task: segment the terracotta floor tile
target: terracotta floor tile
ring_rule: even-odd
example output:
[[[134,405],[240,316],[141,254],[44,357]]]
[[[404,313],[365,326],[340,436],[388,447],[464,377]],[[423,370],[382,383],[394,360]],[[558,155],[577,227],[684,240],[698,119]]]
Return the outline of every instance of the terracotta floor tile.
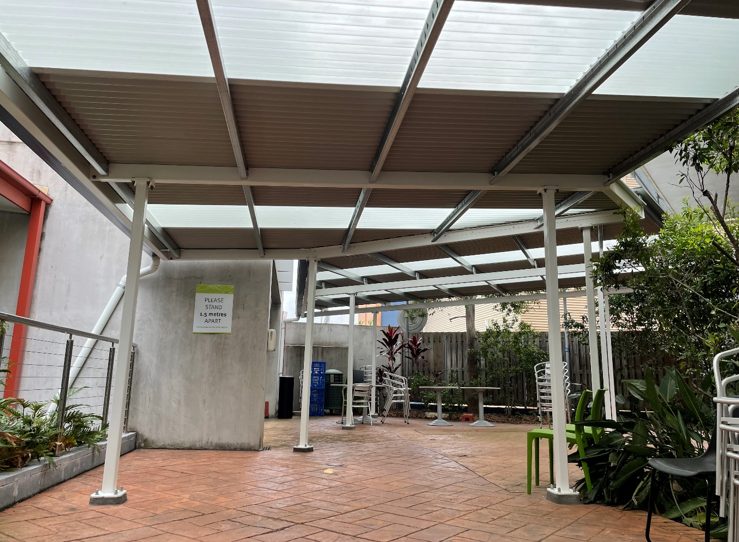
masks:
[[[316,450],[311,454],[295,454],[292,450],[298,431],[298,420],[268,420],[265,424],[265,444],[272,446],[269,452],[231,452],[192,450],[138,450],[121,458],[120,484],[128,490],[129,501],[123,505],[90,507],[89,494],[99,488],[102,468],[94,469],[0,513],[0,542],[62,542],[66,539],[106,542],[206,540],[210,542],[245,540],[268,542],[343,542],[347,540],[404,541],[505,541],[542,540],[560,542],[593,540],[613,542],[643,541],[644,513],[596,505],[557,506],[546,499],[545,486],[537,487],[531,495],[525,494],[525,466],[526,426],[499,425],[489,430],[476,430],[460,423],[448,428],[429,427],[425,420],[412,420],[408,426],[389,418],[387,425],[360,426],[353,432],[342,431],[333,417],[311,419],[310,438]],[[654,540],[700,542],[703,533],[661,518],[654,518]],[[576,465],[568,466],[573,480],[580,475]],[[544,454],[542,472],[548,471]]]

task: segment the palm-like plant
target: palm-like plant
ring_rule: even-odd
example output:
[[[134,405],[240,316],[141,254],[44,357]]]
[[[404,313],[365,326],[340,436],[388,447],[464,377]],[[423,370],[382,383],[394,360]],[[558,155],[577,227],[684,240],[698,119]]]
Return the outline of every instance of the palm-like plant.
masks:
[[[378,382],[382,382],[382,372],[386,371],[394,373],[401,367],[401,362],[396,360],[397,356],[402,353],[404,347],[403,336],[399,327],[393,326],[389,326],[385,329],[381,330],[382,337],[378,342],[381,346],[380,351],[381,355],[385,357],[386,361],[385,365],[381,366],[378,371]]]
[[[425,361],[423,354],[431,349],[425,346],[421,337],[417,335],[413,335],[408,340],[406,344],[407,351],[407,355],[411,362],[411,367],[416,371],[421,362]]]

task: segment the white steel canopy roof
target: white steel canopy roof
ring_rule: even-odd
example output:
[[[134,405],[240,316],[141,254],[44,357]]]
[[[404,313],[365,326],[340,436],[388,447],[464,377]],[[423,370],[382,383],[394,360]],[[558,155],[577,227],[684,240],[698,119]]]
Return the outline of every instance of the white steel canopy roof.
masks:
[[[739,4],[714,0],[499,0],[168,0],[36,1],[0,0],[0,64],[0,118],[124,231],[130,226],[131,179],[147,178],[155,182],[148,213],[148,248],[167,258],[321,258],[327,288],[347,281],[448,276],[535,267],[539,247],[540,188],[555,187],[561,220],[560,243],[575,245],[577,227],[604,223],[611,239],[617,232],[613,210],[625,206],[641,209],[644,203],[619,179],[679,139],[737,104],[739,72]],[[491,285],[485,281],[455,289],[478,294]],[[561,254],[562,265],[574,265],[575,254]],[[327,268],[346,270],[341,280]],[[437,288],[428,295],[448,295]]]

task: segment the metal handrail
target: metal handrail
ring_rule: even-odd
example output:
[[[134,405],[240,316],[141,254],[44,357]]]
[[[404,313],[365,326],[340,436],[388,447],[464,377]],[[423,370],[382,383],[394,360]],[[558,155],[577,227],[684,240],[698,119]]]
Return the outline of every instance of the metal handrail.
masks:
[[[69,335],[78,336],[115,344],[120,341],[116,338],[110,337],[91,333],[84,331],[57,325],[51,324],[28,318],[4,312],[0,312],[0,321],[4,321],[16,323],[62,333]]]

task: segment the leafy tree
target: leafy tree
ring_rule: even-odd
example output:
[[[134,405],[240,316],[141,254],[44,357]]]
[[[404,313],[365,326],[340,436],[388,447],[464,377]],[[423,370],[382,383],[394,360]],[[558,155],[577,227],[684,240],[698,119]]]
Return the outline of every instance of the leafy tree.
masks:
[[[680,174],[680,182],[690,188],[696,202],[719,231],[723,233],[727,243],[715,245],[717,249],[739,268],[739,238],[731,223],[736,217],[730,199],[730,189],[733,174],[739,173],[739,108],[735,108],[727,114],[673,146],[671,150],[677,161],[684,169]],[[712,192],[708,182],[711,173],[718,175],[723,182],[723,194]]]
[[[538,335],[529,324],[520,321],[520,312],[514,307],[504,307],[504,315],[501,323],[491,322],[490,326],[481,334],[479,342],[480,355],[485,365],[487,378],[490,384],[501,386],[500,392],[505,402],[507,413],[511,412],[514,399],[514,380],[521,375],[533,377],[533,367],[538,363],[547,361],[548,357],[546,352],[538,346]]]
[[[706,210],[686,207],[680,214],[666,216],[660,234],[654,238],[643,233],[636,215],[627,214],[624,232],[613,250],[607,252],[595,267],[596,281],[606,287],[628,287],[634,291],[630,294],[610,296],[611,318],[620,329],[640,332],[633,335],[640,337],[638,347],[645,353],[667,352],[688,376],[701,377],[710,374],[710,359],[718,352],[734,345],[739,315],[739,274],[733,262],[723,254],[730,249],[730,241],[714,225]],[[739,234],[739,223],[733,221],[728,224],[735,234]]]

